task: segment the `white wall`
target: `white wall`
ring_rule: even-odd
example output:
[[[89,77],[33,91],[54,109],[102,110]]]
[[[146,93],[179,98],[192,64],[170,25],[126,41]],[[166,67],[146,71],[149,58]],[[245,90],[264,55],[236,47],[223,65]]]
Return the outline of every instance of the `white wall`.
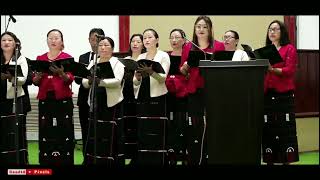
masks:
[[[16,19],[16,23],[10,22],[7,30],[16,34],[21,41],[22,47],[21,51],[23,55],[31,59],[35,59],[37,56],[49,51],[46,42],[46,36],[48,31],[55,28],[62,31],[64,40],[65,47],[64,51],[72,55],[77,62],[80,55],[90,50],[90,45],[88,40],[90,28],[102,28],[107,36],[111,37],[115,41],[115,46],[114,50],[115,52],[119,51],[119,16],[68,16],[58,16],[28,15],[26,16],[12,16]],[[1,15],[1,33],[3,33],[8,22],[9,16]],[[30,96],[34,96],[38,93],[38,88],[34,86],[29,86]],[[78,86],[74,81],[72,88],[74,95],[78,94]]]
[[[306,49],[319,50],[319,16],[297,16],[297,49]]]

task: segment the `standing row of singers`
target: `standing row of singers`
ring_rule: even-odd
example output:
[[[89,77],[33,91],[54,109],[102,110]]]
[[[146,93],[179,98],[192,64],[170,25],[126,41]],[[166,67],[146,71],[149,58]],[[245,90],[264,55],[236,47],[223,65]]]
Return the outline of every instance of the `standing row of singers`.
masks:
[[[156,71],[153,65],[141,64],[134,70],[130,70],[117,57],[113,56],[114,42],[111,37],[105,37],[102,29],[96,28],[92,29],[89,34],[89,40],[92,50],[80,56],[79,61],[87,66],[88,70],[92,70],[96,59],[98,64],[107,63],[113,74],[112,78],[75,77],[73,73],[65,71],[63,66],[49,66],[50,72],[33,72],[28,64],[27,58],[20,54],[21,42],[12,32],[6,32],[1,35],[1,67],[16,62],[21,67],[23,76],[17,78],[18,93],[17,91],[18,114],[23,114],[18,131],[12,123],[12,110],[14,94],[13,82],[16,78],[9,70],[1,71],[1,123],[0,160],[1,164],[28,164],[28,157],[26,137],[26,115],[31,109],[27,86],[33,83],[40,88],[37,97],[39,101],[39,163],[44,165],[55,164],[74,164],[74,135],[72,91],[70,85],[74,81],[80,85],[78,100],[79,112],[83,144],[84,164],[95,164],[124,165],[125,159],[129,157],[132,164],[143,164],[147,163],[176,165],[178,159],[188,165],[204,165],[207,157],[206,146],[206,123],[204,101],[204,79],[201,74],[199,68],[190,64],[190,51],[199,50],[206,53],[215,53],[221,51],[235,51],[231,60],[240,61],[250,59],[245,51],[238,49],[239,36],[237,32],[232,30],[227,31],[224,36],[224,43],[214,39],[212,21],[208,16],[199,16],[194,23],[193,37],[192,42],[186,42],[184,30],[174,28],[169,35],[172,51],[167,53],[158,48],[159,37],[157,32],[153,29],[147,29],[141,34],[134,34],[130,39],[130,56],[124,58],[138,61],[142,59],[156,62],[161,65],[162,71]],[[294,76],[296,69],[297,60],[295,47],[290,43],[286,27],[282,22],[275,20],[268,26],[266,38],[266,46],[272,44],[276,47],[283,61],[269,65],[265,78],[265,120],[263,132],[263,160],[268,163],[291,163],[299,160],[294,113]],[[64,51],[64,41],[62,32],[57,29],[51,29],[47,34],[47,43],[49,51],[37,57],[37,61],[57,61],[73,57]],[[164,142],[162,147],[150,156],[143,155],[145,147],[151,148],[154,141],[148,141],[143,131],[148,131],[148,128],[158,129],[166,129],[159,141]],[[164,125],[149,124],[156,117],[166,122]],[[91,98],[95,97],[96,108],[90,112]],[[153,161],[145,161],[146,158],[153,159],[153,154],[156,158],[160,152],[166,159],[157,158]],[[93,93],[93,81],[97,85]],[[18,141],[14,140],[14,136],[19,136]],[[132,142],[133,146],[129,146],[128,139]],[[282,122],[283,113],[287,117]]]

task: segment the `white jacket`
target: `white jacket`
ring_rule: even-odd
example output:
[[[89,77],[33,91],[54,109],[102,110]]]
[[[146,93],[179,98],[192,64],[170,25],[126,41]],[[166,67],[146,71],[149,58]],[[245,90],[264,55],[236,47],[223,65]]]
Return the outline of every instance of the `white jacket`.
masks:
[[[249,59],[249,58],[246,52],[240,49],[237,49],[234,54],[232,60],[233,61],[248,61]]]
[[[156,61],[160,63],[165,72],[165,74],[159,73],[154,72],[150,77],[150,97],[158,97],[167,93],[168,92],[165,82],[167,76],[170,68],[170,59],[169,55],[165,52],[160,50],[157,50],[157,52],[153,60],[154,61]],[[133,82],[134,88],[138,90],[136,91],[135,92],[135,96],[136,100],[138,98],[139,90],[141,85],[141,81],[138,81],[134,75]],[[146,59],[147,52],[139,55],[138,60],[141,59]]]
[[[18,59],[16,64],[21,66],[22,74],[23,72],[23,77],[18,77],[17,84],[17,97],[21,97],[21,96],[25,95],[25,93],[22,87],[22,86],[25,82],[27,78],[28,72],[28,65],[27,61],[25,57],[21,55]],[[14,76],[10,83],[8,79],[7,82],[7,99],[14,99],[14,89],[15,89],[13,85],[14,80]],[[9,65],[15,65],[15,62],[11,60],[9,61]]]
[[[108,107],[111,107],[117,104],[123,100],[123,95],[122,91],[123,89],[123,85],[122,81],[124,74],[124,65],[119,61],[117,57],[111,57],[110,62],[115,78],[102,79],[99,84],[98,86],[101,87],[105,87],[106,89],[107,99],[107,103]],[[91,87],[88,83],[88,79],[84,78],[83,77],[82,83],[85,88],[89,88]],[[88,66],[87,69],[89,69],[94,65],[94,61],[91,61]],[[91,89],[90,91],[88,100],[88,104],[90,104],[90,99]],[[98,58],[98,63],[100,62],[100,58]]]

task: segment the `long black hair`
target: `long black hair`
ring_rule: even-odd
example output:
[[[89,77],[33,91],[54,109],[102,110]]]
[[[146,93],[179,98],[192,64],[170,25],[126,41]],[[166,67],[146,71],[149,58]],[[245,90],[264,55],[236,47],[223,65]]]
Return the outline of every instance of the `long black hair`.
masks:
[[[269,25],[267,30],[266,41],[265,45],[267,45],[265,46],[272,44],[271,40],[270,40],[268,35],[270,26],[274,23],[277,23],[280,27],[280,40],[279,42],[281,46],[282,46],[286,45],[290,43],[289,34],[287,29],[284,23],[278,20],[276,20],[272,21]]]
[[[141,53],[145,53],[146,51],[146,49],[143,43],[143,35],[141,34],[133,34],[130,39],[128,53],[131,57],[132,56],[131,43],[134,37],[139,37],[142,43],[143,49],[142,47]]]
[[[12,37],[13,38],[16,45],[16,47],[13,52],[12,56],[12,60],[18,59],[21,55],[21,42],[14,33],[7,31],[1,34],[1,40],[4,35],[8,35]],[[1,64],[4,64],[5,62],[4,53],[3,55],[3,50],[1,47]],[[17,58],[15,58],[16,52],[16,50],[18,50],[17,54]]]
[[[194,24],[193,37],[192,41],[197,45],[199,46],[198,39],[196,35],[196,25],[200,20],[204,20],[206,24],[208,27],[208,40],[210,48],[214,47],[213,46],[213,42],[214,38],[212,28],[212,23],[211,19],[207,16],[199,16],[196,20]],[[192,49],[196,48],[193,45]]]

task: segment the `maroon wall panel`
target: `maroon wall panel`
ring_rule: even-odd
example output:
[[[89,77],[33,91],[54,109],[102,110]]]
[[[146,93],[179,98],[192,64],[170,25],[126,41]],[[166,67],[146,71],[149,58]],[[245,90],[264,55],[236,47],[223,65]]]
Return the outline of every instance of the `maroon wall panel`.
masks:
[[[319,116],[319,50],[298,50],[298,66],[296,76],[296,88],[295,97],[296,113],[297,117]]]

